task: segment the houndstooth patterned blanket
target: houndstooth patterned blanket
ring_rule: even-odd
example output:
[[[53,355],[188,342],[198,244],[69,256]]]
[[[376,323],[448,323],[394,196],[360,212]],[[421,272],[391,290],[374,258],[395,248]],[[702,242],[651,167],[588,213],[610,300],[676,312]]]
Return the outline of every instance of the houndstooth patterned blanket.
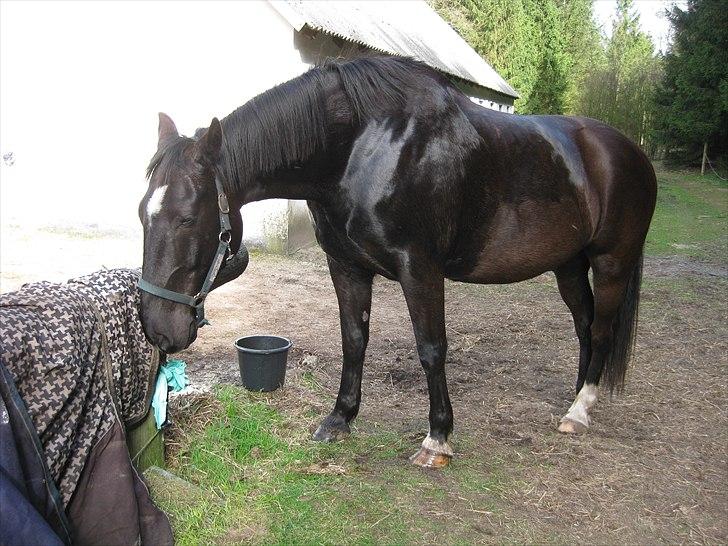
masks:
[[[143,418],[148,408],[159,363],[159,353],[146,340],[138,314],[139,294],[136,286],[139,270],[118,269],[101,271],[60,284],[44,282],[26,285],[16,292],[0,295],[0,358],[14,378],[17,389],[27,408],[43,447],[48,468],[55,481],[65,506],[71,500],[91,451],[118,421],[129,425]]]

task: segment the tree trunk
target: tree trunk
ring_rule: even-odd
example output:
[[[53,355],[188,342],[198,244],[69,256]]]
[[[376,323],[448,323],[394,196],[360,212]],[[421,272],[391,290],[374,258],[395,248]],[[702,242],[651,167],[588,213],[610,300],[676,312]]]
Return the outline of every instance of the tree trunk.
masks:
[[[707,140],[704,144],[702,159],[701,170],[701,176],[703,176],[705,172],[706,161],[707,157]]]

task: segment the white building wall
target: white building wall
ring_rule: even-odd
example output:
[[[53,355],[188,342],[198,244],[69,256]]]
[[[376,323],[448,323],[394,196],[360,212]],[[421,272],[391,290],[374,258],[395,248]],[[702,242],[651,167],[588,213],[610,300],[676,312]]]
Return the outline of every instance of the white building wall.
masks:
[[[164,111],[174,119],[180,132],[187,135],[208,124],[213,116],[223,117],[255,95],[304,72],[308,67],[293,46],[293,29],[263,0],[256,1],[182,2],[1,2],[0,7],[0,155],[13,152],[15,163],[0,161],[0,219],[4,222],[48,224],[92,224],[141,230],[136,207],[147,187],[143,172],[157,145],[157,112]],[[273,212],[286,212],[287,201],[269,201],[244,207],[245,239],[262,237],[265,218]]]
[[[498,111],[509,113],[514,113],[514,107],[512,104],[508,104],[502,103],[497,101],[473,96],[469,96],[470,100],[475,103],[486,108]]]

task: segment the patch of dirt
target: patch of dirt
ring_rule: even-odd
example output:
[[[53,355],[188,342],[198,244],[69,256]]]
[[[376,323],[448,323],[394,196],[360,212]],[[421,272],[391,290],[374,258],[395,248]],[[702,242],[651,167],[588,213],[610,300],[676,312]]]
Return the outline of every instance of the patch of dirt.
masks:
[[[494,460],[502,461],[517,487],[503,493],[505,501],[497,517],[486,516],[455,499],[452,508],[469,531],[469,540],[490,542],[509,536],[534,542],[555,541],[606,543],[725,543],[728,539],[728,410],[727,399],[728,346],[725,267],[675,258],[647,259],[644,276],[687,279],[695,297],[675,297],[669,290],[644,288],[637,346],[625,392],[611,400],[604,394],[594,413],[594,423],[587,434],[571,437],[556,433],[556,425],[573,400],[578,351],[571,318],[550,274],[520,284],[504,286],[447,285],[448,385],[455,413],[454,466],[460,459],[488,473]],[[202,330],[194,346],[181,354],[193,382],[241,384],[233,342],[239,336],[257,333],[281,334],[294,340],[285,387],[267,397],[270,403],[314,426],[331,408],[338,389],[340,370],[340,338],[336,298],[322,254],[314,250],[294,259],[255,255],[245,275],[211,294],[206,308],[213,326]],[[427,430],[428,397],[404,300],[399,285],[377,278],[374,288],[370,337],[363,382],[363,400],[358,422],[367,427],[383,424],[410,440],[414,451]],[[444,480],[448,495],[457,500],[457,487]],[[458,435],[468,439],[466,449],[458,447]]]
[[[218,538],[215,544],[223,545],[225,546],[250,544],[259,540],[267,534],[266,528],[261,525],[254,525],[228,530],[225,534]]]
[[[721,278],[725,279],[728,275],[728,269],[725,263],[720,264],[704,262],[676,256],[666,256],[662,257],[652,257],[645,260],[644,274],[652,276],[704,276]]]

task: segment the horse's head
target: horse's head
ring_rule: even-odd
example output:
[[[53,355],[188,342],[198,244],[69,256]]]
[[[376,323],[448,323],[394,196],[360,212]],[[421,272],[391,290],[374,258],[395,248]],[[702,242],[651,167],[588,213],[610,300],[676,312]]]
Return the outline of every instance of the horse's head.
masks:
[[[147,337],[161,350],[170,353],[186,348],[195,340],[198,328],[202,323],[200,312],[207,291],[237,277],[247,265],[247,253],[242,243],[242,225],[238,203],[227,204],[221,181],[222,127],[215,118],[209,128],[196,139],[180,136],[172,120],[164,114],[160,114],[158,149],[148,167],[149,187],[139,206],[139,214],[144,233],[144,249],[141,288],[141,317]],[[229,257],[216,275],[216,268],[224,255]],[[240,249],[233,257],[226,243],[234,250]]]

